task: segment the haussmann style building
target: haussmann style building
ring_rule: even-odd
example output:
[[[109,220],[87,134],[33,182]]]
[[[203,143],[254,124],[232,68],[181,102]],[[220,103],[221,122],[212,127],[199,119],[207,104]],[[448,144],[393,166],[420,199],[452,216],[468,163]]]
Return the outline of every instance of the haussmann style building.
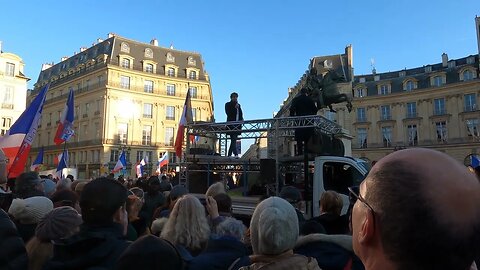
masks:
[[[149,43],[135,41],[110,33],[106,40],[99,39],[91,48],[81,48],[79,52],[70,57],[63,57],[61,62],[54,64],[44,64],[34,88],[27,99],[32,100],[43,86],[50,83],[43,111],[42,121],[30,155],[32,161],[42,145],[45,151],[44,168],[49,169],[55,168],[55,158],[63,151],[63,146],[54,146],[53,139],[70,89],[73,89],[75,97],[75,134],[67,144],[69,155],[69,167],[78,168],[78,178],[91,178],[110,172],[115,165],[121,152],[126,150],[127,168],[127,175],[134,176],[136,163],[143,159],[147,161],[144,172],[151,173],[156,170],[157,160],[163,153],[168,152],[173,168],[176,160],[173,146],[187,91],[190,91],[193,117],[193,121],[213,121],[213,102],[211,84],[200,53],[177,50],[172,47],[161,47],[155,38]]]

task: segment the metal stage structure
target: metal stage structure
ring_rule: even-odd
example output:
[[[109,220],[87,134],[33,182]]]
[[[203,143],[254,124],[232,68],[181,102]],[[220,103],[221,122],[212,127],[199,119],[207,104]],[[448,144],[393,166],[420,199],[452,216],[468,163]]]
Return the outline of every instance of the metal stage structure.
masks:
[[[238,172],[246,173],[251,172],[260,172],[261,168],[259,159],[254,159],[234,158],[226,157],[228,136],[229,132],[236,132],[241,134],[237,139],[250,139],[267,138],[267,158],[275,160],[275,184],[269,185],[269,191],[278,193],[278,184],[280,180],[280,173],[291,172],[301,173],[303,169],[303,157],[293,157],[285,154],[281,147],[286,143],[293,140],[295,128],[314,128],[316,131],[326,135],[334,136],[343,132],[341,126],[319,115],[313,115],[311,116],[287,117],[267,119],[238,121],[239,122],[204,123],[186,124],[186,150],[180,162],[180,167],[179,184],[189,185],[189,173],[196,172],[213,172],[224,175],[225,173]],[[220,155],[202,155],[191,153],[192,144],[189,140],[190,136],[198,136],[212,139]]]

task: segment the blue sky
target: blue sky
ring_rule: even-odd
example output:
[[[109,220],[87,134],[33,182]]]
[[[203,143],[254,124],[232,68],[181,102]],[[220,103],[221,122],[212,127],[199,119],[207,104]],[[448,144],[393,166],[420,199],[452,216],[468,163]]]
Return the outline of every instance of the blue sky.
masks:
[[[188,0],[135,1],[117,0],[54,1],[50,0],[32,1],[1,1],[0,38],[3,43],[3,51],[16,53],[22,57],[26,64],[26,75],[31,78],[30,88],[37,79],[42,63],[59,61],[62,56],[70,56],[82,46],[90,46],[98,37],[105,38],[109,32],[147,43],[155,36],[162,47],[173,44],[176,49],[201,52],[210,76],[214,97],[216,121],[226,120],[223,108],[232,91],[238,92],[246,119],[270,118],[287,95],[288,87],[294,86],[309,64],[309,59],[314,56],[342,53],[347,44],[353,44],[355,75],[370,73],[372,57],[379,73],[441,62],[441,53],[447,52],[450,58],[459,58],[478,53],[474,20],[475,15],[480,15],[480,0],[442,0],[432,1],[412,0],[376,1],[262,0],[229,1],[225,0],[198,1]]]

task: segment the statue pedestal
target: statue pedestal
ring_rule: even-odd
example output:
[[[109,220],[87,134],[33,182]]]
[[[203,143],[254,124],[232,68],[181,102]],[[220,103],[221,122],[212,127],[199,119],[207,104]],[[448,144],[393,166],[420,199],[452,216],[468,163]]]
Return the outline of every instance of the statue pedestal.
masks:
[[[340,139],[344,145],[345,151],[345,156],[347,156],[351,157],[352,155],[352,144],[351,142],[353,138],[354,137],[350,135],[348,130],[346,129],[342,129],[342,132],[338,134],[335,135],[335,138]]]

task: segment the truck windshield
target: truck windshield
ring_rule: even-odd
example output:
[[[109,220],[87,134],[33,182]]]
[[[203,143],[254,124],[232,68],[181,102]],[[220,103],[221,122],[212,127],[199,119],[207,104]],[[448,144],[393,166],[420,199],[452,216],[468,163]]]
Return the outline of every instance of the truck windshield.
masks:
[[[327,190],[333,190],[339,193],[343,194],[348,195],[348,187],[360,185],[359,184],[364,180],[365,176],[354,167],[346,163],[338,162],[326,162],[323,169],[324,189]]]

